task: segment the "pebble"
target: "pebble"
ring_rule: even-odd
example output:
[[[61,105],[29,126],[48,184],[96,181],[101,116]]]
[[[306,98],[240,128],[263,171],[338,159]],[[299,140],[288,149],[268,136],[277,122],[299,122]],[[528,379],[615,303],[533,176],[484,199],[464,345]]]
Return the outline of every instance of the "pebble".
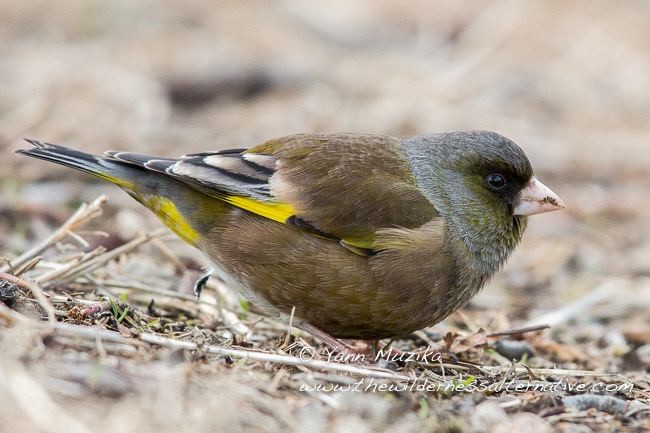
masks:
[[[534,356],[534,351],[532,347],[525,341],[510,340],[498,340],[494,345],[494,349],[500,354],[506,358],[510,360],[519,360],[526,355],[528,359]]]

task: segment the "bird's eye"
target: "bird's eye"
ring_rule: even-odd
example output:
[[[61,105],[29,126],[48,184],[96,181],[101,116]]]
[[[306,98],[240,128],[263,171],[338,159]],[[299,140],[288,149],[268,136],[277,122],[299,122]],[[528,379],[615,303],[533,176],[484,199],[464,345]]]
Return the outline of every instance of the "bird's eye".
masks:
[[[499,190],[505,186],[506,185],[506,181],[503,175],[499,174],[491,174],[486,177],[486,182],[491,189],[495,190]]]

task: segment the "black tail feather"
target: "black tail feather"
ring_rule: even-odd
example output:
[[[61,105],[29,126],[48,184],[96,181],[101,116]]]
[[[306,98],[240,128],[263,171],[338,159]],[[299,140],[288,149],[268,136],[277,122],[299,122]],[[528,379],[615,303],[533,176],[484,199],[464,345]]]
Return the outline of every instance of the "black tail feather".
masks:
[[[16,150],[16,153],[52,162],[73,168],[91,174],[118,184],[122,184],[141,172],[135,167],[130,167],[126,164],[73,149],[58,145],[25,138],[25,140],[33,146],[33,148],[23,149]]]

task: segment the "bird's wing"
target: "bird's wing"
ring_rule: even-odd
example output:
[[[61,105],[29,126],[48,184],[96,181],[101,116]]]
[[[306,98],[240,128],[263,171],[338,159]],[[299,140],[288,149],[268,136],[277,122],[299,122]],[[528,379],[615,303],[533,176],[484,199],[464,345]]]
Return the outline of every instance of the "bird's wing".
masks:
[[[132,153],[110,152],[109,156],[165,173],[205,193],[246,210],[276,221],[314,231],[322,235],[338,239],[350,249],[373,250],[377,230],[400,227],[408,229],[420,227],[438,216],[433,204],[423,196],[416,184],[407,161],[403,157],[398,139],[390,136],[353,134],[299,134],[272,140],[247,150],[237,149],[187,155],[177,160],[153,159]]]

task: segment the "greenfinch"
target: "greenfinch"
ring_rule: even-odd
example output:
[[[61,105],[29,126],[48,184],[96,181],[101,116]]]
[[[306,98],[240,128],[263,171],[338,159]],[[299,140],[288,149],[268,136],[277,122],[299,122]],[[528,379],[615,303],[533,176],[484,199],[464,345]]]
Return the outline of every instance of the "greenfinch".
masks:
[[[406,138],[369,134],[299,134],[271,140],[252,148],[201,152],[176,158],[155,157],[132,152],[110,151],[100,157],[52,144],[26,140],[34,146],[19,153],[73,167],[114,183],[158,216],[162,222],[184,240],[203,252],[214,265],[213,272],[269,317],[287,320],[293,309],[293,324],[334,345],[338,338],[374,340],[405,335],[438,322],[468,302],[501,266],[521,239],[529,216],[566,207],[560,198],[534,176],[532,166],[522,149],[510,140],[494,132],[474,131],[415,136]]]

